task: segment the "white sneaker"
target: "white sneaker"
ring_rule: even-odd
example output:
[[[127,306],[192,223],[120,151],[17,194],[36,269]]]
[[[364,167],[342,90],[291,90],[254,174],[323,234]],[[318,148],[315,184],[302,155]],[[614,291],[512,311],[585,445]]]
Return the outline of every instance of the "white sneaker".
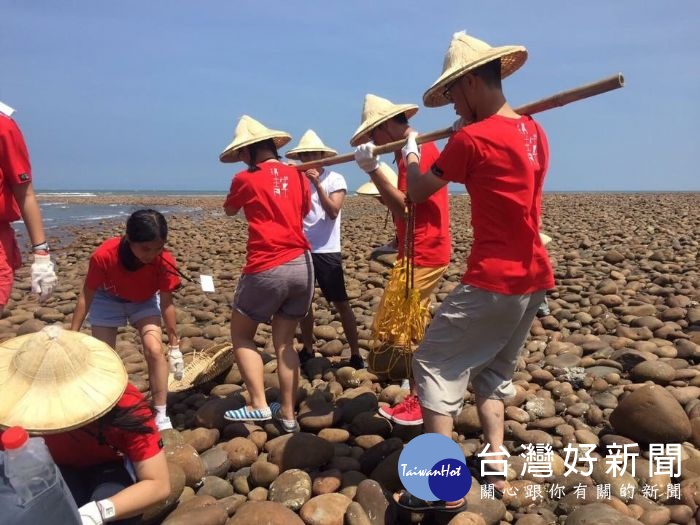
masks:
[[[156,417],[155,420],[156,425],[159,431],[167,430],[173,428],[170,418],[166,416],[162,416],[164,417]]]

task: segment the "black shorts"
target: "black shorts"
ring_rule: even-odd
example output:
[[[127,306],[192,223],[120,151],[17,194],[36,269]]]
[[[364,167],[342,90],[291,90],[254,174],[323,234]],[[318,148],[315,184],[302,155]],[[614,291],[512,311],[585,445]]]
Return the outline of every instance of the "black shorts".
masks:
[[[340,253],[311,253],[314,269],[315,279],[327,301],[332,302],[340,302],[347,301],[348,297],[345,289],[344,274],[342,264],[342,257]]]

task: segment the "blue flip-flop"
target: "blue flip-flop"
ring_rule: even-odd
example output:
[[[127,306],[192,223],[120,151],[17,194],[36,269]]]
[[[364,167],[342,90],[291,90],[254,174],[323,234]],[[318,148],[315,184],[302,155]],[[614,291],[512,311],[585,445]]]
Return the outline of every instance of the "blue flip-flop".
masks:
[[[226,411],[224,415],[224,419],[232,421],[263,421],[270,420],[272,417],[271,409],[267,407],[260,409],[256,409],[252,407],[246,406],[238,409]]]

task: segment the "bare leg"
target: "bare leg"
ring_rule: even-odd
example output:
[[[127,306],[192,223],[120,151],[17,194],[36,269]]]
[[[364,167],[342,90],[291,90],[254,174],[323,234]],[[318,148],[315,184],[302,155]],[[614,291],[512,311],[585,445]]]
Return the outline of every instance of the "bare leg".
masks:
[[[422,407],[424,422],[424,429],[425,433],[436,433],[441,434],[451,439],[452,439],[453,423],[453,417],[439,413],[424,407]]]
[[[265,397],[263,375],[264,375],[262,359],[253,340],[259,323],[251,319],[237,311],[233,309],[230,325],[232,342],[236,362],[251,398],[251,404],[253,408],[264,408],[268,406]]]
[[[104,342],[114,349],[116,345],[117,331],[117,327],[106,327],[92,326],[91,330],[92,336],[99,340]]]
[[[332,302],[340,316],[341,321],[350,349],[352,355],[360,355],[359,349],[357,329],[357,325],[354,313],[351,308],[349,301]]]
[[[485,398],[477,395],[476,400],[477,411],[482,428],[484,436],[485,443],[489,445],[489,451],[492,452],[500,451],[504,438],[504,404],[502,400]],[[494,479],[493,484],[495,488],[502,492],[506,486],[506,482],[501,479]]]
[[[441,414],[432,410],[422,407],[424,423],[424,429],[426,433],[438,433],[452,439],[453,423],[453,418],[447,415]],[[461,501],[453,501],[449,502],[445,502],[449,505],[458,505],[462,503]],[[412,381],[412,393],[415,389],[415,385]]]
[[[160,323],[161,321],[160,317],[148,317],[138,322],[135,326],[140,333],[144,356],[148,365],[150,390],[154,406],[166,406],[168,389],[168,363],[164,351],[162,341],[162,331]]]
[[[293,336],[299,321],[279,316],[274,316],[272,322],[272,333],[273,343],[277,356],[277,370],[280,386],[281,418],[289,420],[294,419],[295,403],[299,380],[299,360],[297,352],[293,349]]]
[[[306,316],[300,323],[302,341],[303,345],[308,351],[313,353],[313,334],[314,320],[313,307],[314,306],[310,305],[309,310]]]

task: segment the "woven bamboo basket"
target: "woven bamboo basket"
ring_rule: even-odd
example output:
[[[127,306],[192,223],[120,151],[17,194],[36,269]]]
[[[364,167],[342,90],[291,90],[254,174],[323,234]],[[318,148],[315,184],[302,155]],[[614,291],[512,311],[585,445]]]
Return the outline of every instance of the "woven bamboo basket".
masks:
[[[189,364],[184,368],[182,380],[175,380],[171,373],[168,388],[170,392],[181,392],[191,389],[216,377],[222,373],[234,363],[234,355],[231,343],[222,343],[213,345],[198,352],[194,352],[193,357]]]

